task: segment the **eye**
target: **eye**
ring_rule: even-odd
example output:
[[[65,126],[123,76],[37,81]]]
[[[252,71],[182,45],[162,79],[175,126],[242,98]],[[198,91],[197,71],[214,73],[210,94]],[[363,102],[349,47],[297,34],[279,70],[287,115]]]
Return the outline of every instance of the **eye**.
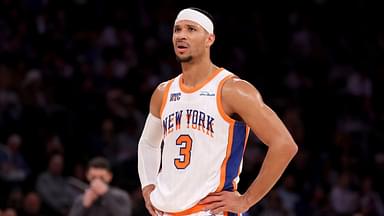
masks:
[[[188,31],[191,32],[197,31],[196,30],[196,28],[192,27],[188,27]]]
[[[175,34],[176,32],[180,32],[181,30],[181,28],[179,27],[175,27],[174,30]]]

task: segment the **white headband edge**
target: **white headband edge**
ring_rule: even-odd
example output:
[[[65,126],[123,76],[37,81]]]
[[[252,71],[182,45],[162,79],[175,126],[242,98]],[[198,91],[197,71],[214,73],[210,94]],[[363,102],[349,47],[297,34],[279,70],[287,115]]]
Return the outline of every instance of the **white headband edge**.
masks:
[[[205,29],[208,33],[213,34],[214,30],[213,24],[211,20],[204,14],[198,11],[188,8],[181,11],[180,11],[176,18],[175,23],[182,20],[189,20],[197,23]]]

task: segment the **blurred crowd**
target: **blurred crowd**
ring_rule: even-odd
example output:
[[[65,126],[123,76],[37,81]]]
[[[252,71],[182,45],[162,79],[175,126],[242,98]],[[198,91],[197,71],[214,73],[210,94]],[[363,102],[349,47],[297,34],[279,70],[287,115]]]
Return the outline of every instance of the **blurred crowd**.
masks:
[[[173,52],[171,38],[174,19],[179,9],[188,6],[200,7],[210,12],[215,18],[216,41],[212,48],[212,58],[215,63],[232,71],[255,85],[261,93],[266,103],[272,107],[283,120],[298,143],[300,151],[281,179],[268,196],[250,210],[251,215],[313,215],[317,216],[384,215],[384,104],[382,92],[384,92],[384,15],[376,3],[359,0],[345,1],[315,0],[307,1],[288,1],[282,4],[271,1],[241,2],[221,6],[203,1],[187,2],[142,0],[123,1],[85,0],[0,0],[0,215],[30,215],[63,216],[67,214],[76,196],[84,191],[79,185],[88,183],[85,176],[87,161],[95,156],[105,156],[112,165],[114,178],[111,184],[128,192],[131,197],[133,215],[146,215],[138,180],[136,154],[138,141],[148,110],[151,93],[158,84],[178,74],[180,69]],[[242,193],[257,174],[267,149],[256,137],[251,136],[246,151],[239,189]]]

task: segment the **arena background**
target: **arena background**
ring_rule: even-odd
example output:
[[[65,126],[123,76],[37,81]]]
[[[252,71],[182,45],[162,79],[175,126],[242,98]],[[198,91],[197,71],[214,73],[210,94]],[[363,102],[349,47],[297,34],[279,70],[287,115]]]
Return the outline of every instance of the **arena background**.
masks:
[[[110,0],[0,0],[0,209],[13,208],[21,215],[29,211],[42,215],[64,215],[53,211],[37,190],[37,179],[47,168],[52,155],[61,154],[64,160],[61,180],[74,184],[74,178],[84,182],[84,168],[89,159],[98,155],[106,156],[114,166],[114,185],[128,191],[134,203],[133,215],[147,215],[140,192],[136,166],[137,143],[148,110],[150,95],[158,84],[178,74],[180,70],[172,49],[171,37],[174,18],[180,9],[191,6],[207,9],[215,18],[216,41],[213,46],[212,58],[215,63],[232,71],[256,86],[265,100],[285,122],[299,146],[299,152],[271,193],[250,211],[252,215],[350,215],[358,213],[365,215],[384,215],[383,199],[384,193],[384,114],[383,110],[384,54],[384,14],[377,3],[359,0],[345,1],[318,0],[281,2],[277,1],[241,1],[221,2],[196,1]],[[257,174],[266,149],[253,135],[248,144],[239,189],[242,193]],[[15,156],[13,161],[7,160],[3,154],[13,148]],[[71,201],[63,201],[66,206]]]

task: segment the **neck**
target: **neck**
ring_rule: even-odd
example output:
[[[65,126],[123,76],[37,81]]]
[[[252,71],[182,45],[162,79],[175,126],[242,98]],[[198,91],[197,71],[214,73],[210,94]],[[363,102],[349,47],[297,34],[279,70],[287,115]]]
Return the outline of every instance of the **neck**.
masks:
[[[211,59],[206,59],[208,60],[197,63],[183,63],[181,64],[182,70],[182,77],[184,85],[188,86],[189,87],[193,87],[197,85],[199,83],[205,80],[217,67],[209,60]]]

